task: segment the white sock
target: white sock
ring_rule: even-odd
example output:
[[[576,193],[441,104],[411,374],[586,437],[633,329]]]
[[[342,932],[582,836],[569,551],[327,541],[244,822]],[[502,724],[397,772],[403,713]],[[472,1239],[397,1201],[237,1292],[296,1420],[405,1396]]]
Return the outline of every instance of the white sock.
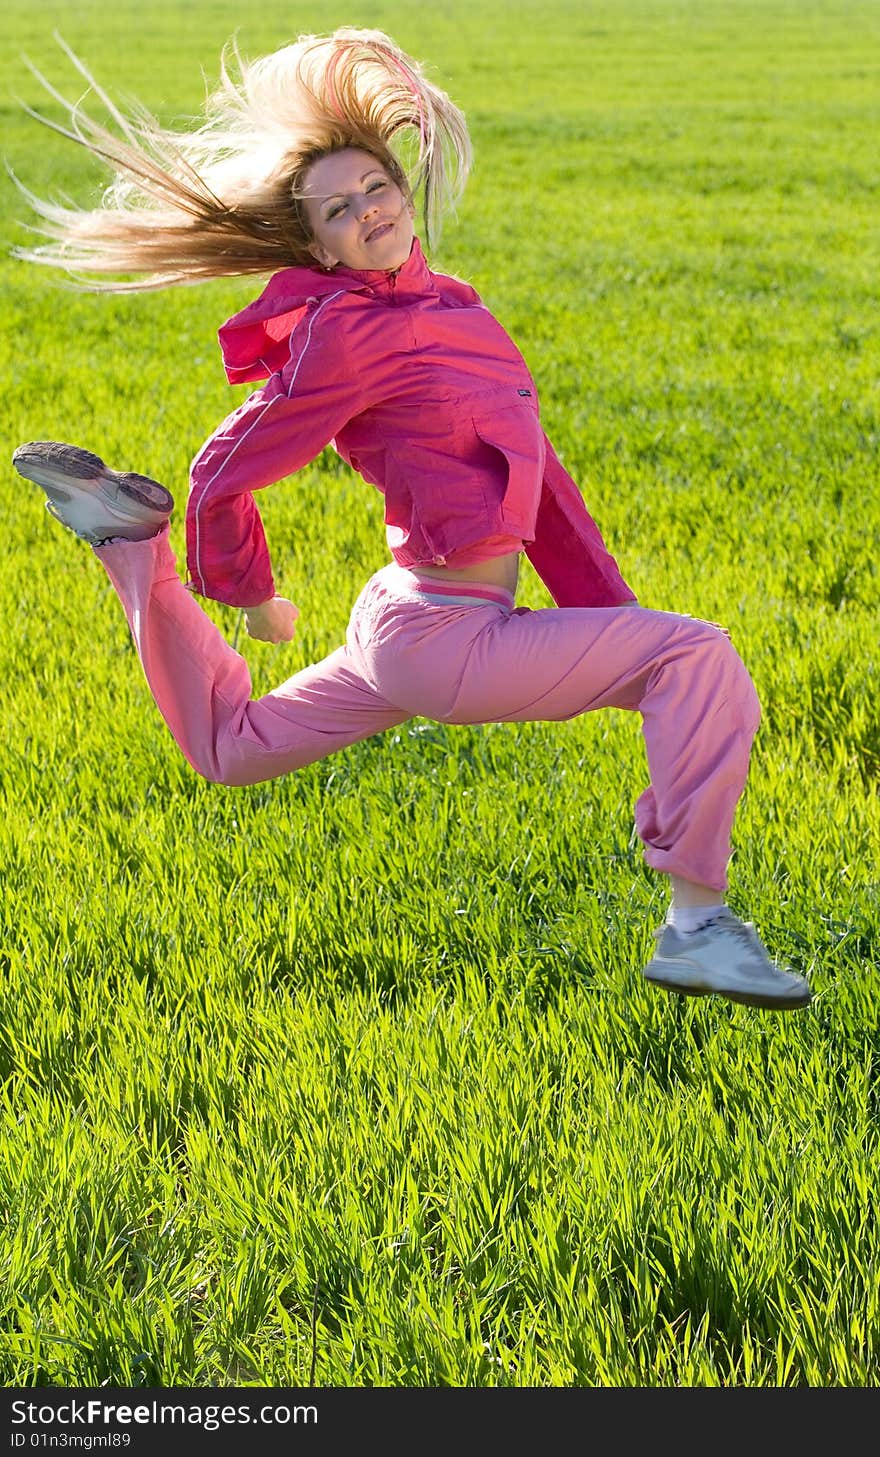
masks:
[[[667,914],[666,923],[673,926],[677,931],[683,934],[689,934],[698,930],[724,912],[726,907],[722,902],[714,905],[687,906],[683,907],[671,905]]]

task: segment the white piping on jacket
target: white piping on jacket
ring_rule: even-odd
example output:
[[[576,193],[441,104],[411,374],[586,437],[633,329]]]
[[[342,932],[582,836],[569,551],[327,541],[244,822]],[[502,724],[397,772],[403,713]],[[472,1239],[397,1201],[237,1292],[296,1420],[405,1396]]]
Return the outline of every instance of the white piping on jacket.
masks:
[[[267,403],[256,419],[235,445],[202,489],[194,510],[195,539],[193,576],[198,584],[198,588],[204,596],[205,580],[200,565],[201,535],[199,514],[208,492],[220,476],[223,470],[230,462],[239,448],[249,436],[261,423],[264,417],[274,404],[281,398],[291,398],[299,370],[310,343],[314,324],[324,305],[348,291],[343,289],[325,298],[315,310],[310,320],[306,338],[292,375],[286,395],[277,395]]]

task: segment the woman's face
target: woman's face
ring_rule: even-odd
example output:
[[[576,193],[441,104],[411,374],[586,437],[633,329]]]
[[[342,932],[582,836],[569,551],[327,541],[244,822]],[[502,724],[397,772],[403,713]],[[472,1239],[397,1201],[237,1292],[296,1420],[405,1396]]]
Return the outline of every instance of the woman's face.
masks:
[[[368,153],[356,148],[347,148],[329,154],[312,164],[305,176],[303,204],[313,234],[312,253],[323,267],[333,267],[337,262],[354,269],[393,271],[409,258],[414,234],[412,205],[381,163]]]

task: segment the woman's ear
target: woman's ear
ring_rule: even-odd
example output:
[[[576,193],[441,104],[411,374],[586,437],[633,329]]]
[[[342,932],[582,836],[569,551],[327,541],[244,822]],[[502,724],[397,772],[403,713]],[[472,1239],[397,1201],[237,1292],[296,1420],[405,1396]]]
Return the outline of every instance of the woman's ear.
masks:
[[[339,260],[333,257],[322,245],[317,242],[311,242],[308,246],[310,252],[321,266],[326,270],[332,269]]]

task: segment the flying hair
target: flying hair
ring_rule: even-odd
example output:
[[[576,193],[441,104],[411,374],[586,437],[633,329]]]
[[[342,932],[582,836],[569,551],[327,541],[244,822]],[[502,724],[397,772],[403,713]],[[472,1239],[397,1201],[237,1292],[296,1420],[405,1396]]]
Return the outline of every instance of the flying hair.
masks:
[[[473,155],[465,117],[449,96],[426,78],[421,67],[380,30],[341,28],[326,36],[308,35],[252,63],[242,59],[234,40],[223,49],[218,87],[206,99],[203,119],[187,131],[166,130],[139,102],[119,107],[60,36],[57,42],[110,117],[106,125],[89,117],[80,101],[71,103],[28,61],[34,76],[66,113],[63,125],[26,106],[31,117],[85,149],[115,174],[96,208],[78,208],[40,198],[15,177],[16,184],[44,225],[29,230],[48,241],[12,252],[21,259],[66,271],[86,291],[130,292],[303,265],[315,267],[311,232],[301,200],[307,169],[324,155],[355,146],[377,158],[410,199],[421,198],[426,245],[436,244],[444,215],[454,209],[467,179]]]

